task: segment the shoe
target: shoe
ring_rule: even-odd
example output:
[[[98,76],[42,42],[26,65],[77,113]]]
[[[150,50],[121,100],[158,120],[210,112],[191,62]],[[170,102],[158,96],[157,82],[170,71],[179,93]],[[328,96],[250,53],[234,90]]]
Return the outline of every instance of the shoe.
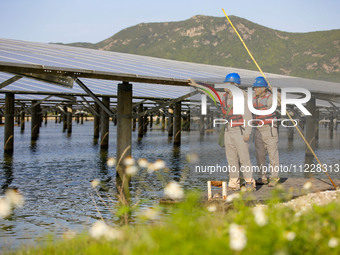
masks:
[[[238,187],[232,187],[228,186],[227,189],[227,191],[240,191],[240,188]]]
[[[268,183],[268,179],[266,178],[259,178],[255,180],[256,184],[259,185],[267,185]]]
[[[279,182],[280,178],[270,178],[269,181],[268,187],[273,187],[277,186],[278,182]]]
[[[248,191],[254,191],[257,189],[253,186],[255,185],[251,182],[246,182],[245,185],[245,189]]]

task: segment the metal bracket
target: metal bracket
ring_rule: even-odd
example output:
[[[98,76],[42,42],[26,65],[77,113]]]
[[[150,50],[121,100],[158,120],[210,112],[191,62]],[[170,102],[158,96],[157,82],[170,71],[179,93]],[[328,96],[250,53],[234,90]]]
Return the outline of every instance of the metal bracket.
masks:
[[[74,78],[67,76],[59,76],[48,74],[42,74],[24,73],[20,73],[17,75],[23,76],[41,81],[50,83],[61,86],[69,88],[73,88],[73,86]]]

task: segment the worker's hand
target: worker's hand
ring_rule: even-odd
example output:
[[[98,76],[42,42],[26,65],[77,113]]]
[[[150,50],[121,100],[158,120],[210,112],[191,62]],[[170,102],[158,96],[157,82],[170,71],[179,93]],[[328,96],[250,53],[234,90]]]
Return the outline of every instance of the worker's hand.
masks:
[[[188,82],[189,80],[189,85],[196,87],[199,87],[200,85],[196,83],[193,79],[189,79]]]
[[[199,83],[198,83],[194,80],[190,78],[189,80],[188,78],[189,85],[194,87],[203,89],[207,89],[205,86]]]
[[[244,142],[248,142],[250,137],[250,135],[246,134],[244,134],[243,137]]]

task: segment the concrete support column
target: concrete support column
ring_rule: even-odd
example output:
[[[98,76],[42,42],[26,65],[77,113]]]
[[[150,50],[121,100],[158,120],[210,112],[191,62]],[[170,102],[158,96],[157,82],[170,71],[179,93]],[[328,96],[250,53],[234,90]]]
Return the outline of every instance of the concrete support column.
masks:
[[[181,112],[181,102],[177,102],[176,104],[175,102],[174,113],[174,135],[175,133],[174,140],[174,146],[180,146],[181,142],[181,117],[182,119]]]
[[[63,108],[64,112],[62,113],[63,121],[63,132],[65,132],[67,128],[67,108],[65,105]]]
[[[154,115],[150,114],[150,127],[149,125],[150,129],[153,129],[153,116]]]
[[[95,115],[94,116],[94,132],[93,137],[94,139],[98,139],[99,137],[100,123],[99,125],[100,121],[100,112],[99,106],[96,102],[94,105],[95,112],[96,111],[99,115],[99,116]]]
[[[44,124],[47,125],[48,119],[48,114],[46,110],[45,114],[44,119],[45,117],[45,121]]]
[[[167,111],[169,111],[168,124],[168,137],[173,137],[173,120],[174,108],[173,106],[169,106],[169,110]]]
[[[123,163],[125,158],[131,155],[132,133],[132,85],[127,82],[123,82],[122,84],[118,84],[117,105],[117,162],[121,162],[117,166],[117,170],[116,174],[118,191],[123,191],[126,200],[129,200],[130,196],[129,189],[129,179],[125,172],[125,167]]]
[[[315,140],[318,141],[319,139],[319,127],[320,113],[318,109],[315,112]]]
[[[138,138],[142,138],[144,133],[144,116],[140,116],[138,119]],[[143,104],[140,104],[138,107],[138,113],[140,114],[142,113],[144,109]]]
[[[136,129],[136,125],[137,121],[136,118],[133,118],[132,131],[134,132]],[[135,113],[135,109],[133,109],[133,113]]]
[[[31,141],[35,141],[37,140],[39,135],[40,121],[40,105],[35,103],[37,103],[37,101],[35,100],[32,101],[31,114]]]
[[[70,134],[72,133],[72,104],[69,104],[67,107],[67,133]]]
[[[165,115],[163,112],[161,115],[161,129],[164,133],[165,129]]]
[[[334,130],[334,118],[332,113],[329,119],[330,123],[329,121],[329,130],[332,134]]]
[[[294,139],[294,134],[295,128],[293,127],[289,127],[288,130],[288,140],[293,141]]]
[[[310,145],[314,150],[315,146],[315,139],[317,127],[317,122],[315,118],[316,116],[316,101],[314,96],[312,95],[311,99],[307,102],[306,107],[308,111],[313,115],[309,116],[306,116],[306,134],[305,132],[306,139]],[[308,148],[307,148],[306,152],[306,156],[311,156],[312,154]]]
[[[147,133],[148,121],[148,115],[145,114],[144,116],[143,127],[143,133],[146,134]],[[144,111],[147,111],[147,107],[144,107]]]
[[[12,93],[6,93],[5,98],[5,118],[4,139],[4,153],[8,154],[12,154],[14,149],[14,94]]]
[[[108,149],[109,141],[109,116],[107,112],[102,109],[101,110],[101,137],[100,148],[106,150]],[[103,97],[102,98],[102,102],[108,109],[110,106],[110,97],[105,96]]]
[[[204,115],[201,114],[200,116],[199,125],[200,135],[203,136],[205,132],[205,127],[204,123],[205,125],[204,121],[205,119]]]
[[[21,121],[20,123],[20,127],[22,133],[25,129],[25,114],[24,107],[21,108],[20,117]]]

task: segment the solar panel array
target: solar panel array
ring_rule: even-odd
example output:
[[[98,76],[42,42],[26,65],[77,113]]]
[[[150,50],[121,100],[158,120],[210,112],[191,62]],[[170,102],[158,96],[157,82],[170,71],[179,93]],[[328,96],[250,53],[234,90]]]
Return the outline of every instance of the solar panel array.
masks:
[[[97,50],[61,45],[22,41],[7,39],[0,39],[0,61],[23,64],[33,64],[65,68],[84,69],[89,70],[131,74],[182,79],[194,78],[200,80],[207,80],[213,82],[222,82],[226,74],[232,72],[238,72],[242,78],[242,83],[250,85],[260,73],[255,71],[226,67],[192,63],[171,60],[137,55]],[[303,87],[307,88],[311,91],[325,93],[331,95],[340,95],[340,84],[285,76],[273,74],[266,74],[272,85],[279,87]],[[184,87],[165,85],[133,83],[133,96],[146,97],[173,98],[177,98],[190,92],[190,88]],[[3,88],[6,90],[19,91],[61,92],[70,93],[85,93],[76,83],[72,89],[51,84],[27,78],[23,78]],[[118,81],[91,79],[80,79],[96,94],[105,94],[116,95]],[[40,99],[44,97],[40,95],[15,95],[19,99]],[[0,72],[0,84],[13,76],[13,74],[4,73]],[[4,97],[3,93],[0,98]]]

